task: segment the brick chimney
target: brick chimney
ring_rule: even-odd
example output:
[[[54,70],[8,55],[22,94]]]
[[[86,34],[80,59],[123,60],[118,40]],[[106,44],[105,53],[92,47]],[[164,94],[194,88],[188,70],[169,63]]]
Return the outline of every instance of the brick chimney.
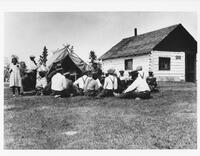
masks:
[[[137,28],[134,28],[134,36],[137,36]]]

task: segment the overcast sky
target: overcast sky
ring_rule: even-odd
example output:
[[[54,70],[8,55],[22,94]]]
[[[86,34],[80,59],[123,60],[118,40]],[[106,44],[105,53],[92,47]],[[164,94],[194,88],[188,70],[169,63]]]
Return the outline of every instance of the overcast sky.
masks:
[[[50,54],[51,52],[63,47],[63,44],[68,43],[74,46],[75,51],[83,60],[88,61],[89,51],[94,50],[98,57],[107,51],[123,38],[133,36],[135,26],[140,34],[144,33],[176,24],[181,23],[191,34],[197,40],[197,16],[195,13],[183,12],[111,12],[78,12],[42,13],[27,13],[5,13],[5,56],[9,57],[13,54],[19,55],[20,60],[27,61],[29,55],[34,54],[37,60],[42,52],[44,46],[46,46]]]

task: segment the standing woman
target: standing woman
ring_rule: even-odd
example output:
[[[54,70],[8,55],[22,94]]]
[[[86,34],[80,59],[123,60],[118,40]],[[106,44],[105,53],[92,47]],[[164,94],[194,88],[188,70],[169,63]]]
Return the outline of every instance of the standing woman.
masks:
[[[29,81],[30,81],[28,85],[28,89],[29,91],[31,90],[35,90],[36,82],[37,74],[37,70],[39,66],[37,66],[37,64],[35,60],[35,56],[34,55],[30,55],[29,59],[30,58],[28,63],[27,64],[27,71],[29,79]]]
[[[16,88],[17,88],[19,96],[20,94],[21,96],[20,91],[21,83],[20,68],[18,61],[16,57],[13,57],[12,59],[12,63],[11,61],[9,72],[10,72],[10,87],[12,88],[13,96],[14,98],[15,96],[15,92]]]
[[[24,90],[23,86],[24,88],[24,80],[27,79],[27,75],[28,76],[26,72],[27,68],[26,70],[26,65],[24,61],[22,61],[18,64],[20,64],[20,70],[21,82],[22,86],[21,84],[21,95],[23,95]],[[28,81],[27,83],[29,83]]]

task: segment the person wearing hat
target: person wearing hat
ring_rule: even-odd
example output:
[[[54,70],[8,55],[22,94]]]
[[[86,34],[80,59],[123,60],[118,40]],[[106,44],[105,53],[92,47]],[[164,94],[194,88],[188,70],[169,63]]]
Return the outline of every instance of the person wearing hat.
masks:
[[[62,68],[60,68],[56,69],[57,73],[52,77],[51,82],[51,89],[53,94],[51,95],[54,95],[56,97],[65,97],[66,81],[66,79],[64,75],[61,73],[63,73],[62,69],[63,70]]]
[[[133,82],[132,83],[127,89],[123,91],[121,95],[116,95],[115,93],[115,96],[122,98],[137,98],[146,99],[150,98],[150,89],[148,85],[145,80],[141,78],[141,75],[140,77],[137,70],[133,71],[130,74],[132,77]]]
[[[121,70],[119,71],[118,84],[118,92],[121,93],[126,87],[127,78],[125,77],[124,72],[125,71]]]
[[[40,77],[39,72],[42,72],[46,74],[48,71],[48,69],[45,64],[41,61],[40,60],[39,65],[37,69],[37,81]],[[37,83],[37,82],[36,81],[36,83]]]
[[[29,82],[28,85],[26,82],[27,86],[26,84],[24,87],[25,90],[29,91],[31,90],[35,90],[37,75],[37,69],[38,67],[35,61],[35,56],[31,55],[28,57],[30,58],[28,62],[27,63],[27,68],[26,72],[28,77],[24,80],[22,81]]]
[[[105,78],[102,92],[97,96],[100,97],[104,97],[113,96],[113,92],[115,92],[117,90],[118,86],[117,77],[115,75],[115,69],[110,69],[107,71],[108,75],[106,78]]]
[[[27,64],[27,69],[31,71],[36,70],[37,70],[38,66],[37,68],[37,64],[35,60],[35,56],[34,55],[30,55],[29,58],[29,60]]]
[[[144,72],[142,66],[138,66],[136,69],[136,72],[137,70],[139,75],[143,80],[145,77]]]
[[[155,77],[154,76],[153,71],[150,70],[149,73],[149,75],[146,80],[148,85],[149,85],[151,91],[160,91],[158,89],[158,85]]]
[[[122,70],[119,71],[119,76],[120,80],[125,80],[124,71]]]

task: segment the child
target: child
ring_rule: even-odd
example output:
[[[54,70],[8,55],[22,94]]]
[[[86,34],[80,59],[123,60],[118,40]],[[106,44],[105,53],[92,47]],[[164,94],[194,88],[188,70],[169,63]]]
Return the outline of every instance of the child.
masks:
[[[44,89],[47,85],[47,80],[45,76],[45,72],[44,71],[40,71],[39,74],[39,80],[37,81],[36,88],[36,95],[43,95],[43,91]]]
[[[21,95],[20,91],[21,83],[20,68],[19,64],[18,63],[17,57],[14,57],[13,55],[12,62],[10,65],[9,74],[10,72],[10,86],[12,89],[13,97],[15,97],[15,93],[16,87],[18,91],[18,95]]]
[[[23,96],[24,90],[23,85],[24,83],[23,82],[25,81],[23,80],[27,78],[26,67],[26,65],[24,61],[22,61],[18,64],[20,64],[20,70],[21,82],[22,86],[21,87],[21,93]]]

